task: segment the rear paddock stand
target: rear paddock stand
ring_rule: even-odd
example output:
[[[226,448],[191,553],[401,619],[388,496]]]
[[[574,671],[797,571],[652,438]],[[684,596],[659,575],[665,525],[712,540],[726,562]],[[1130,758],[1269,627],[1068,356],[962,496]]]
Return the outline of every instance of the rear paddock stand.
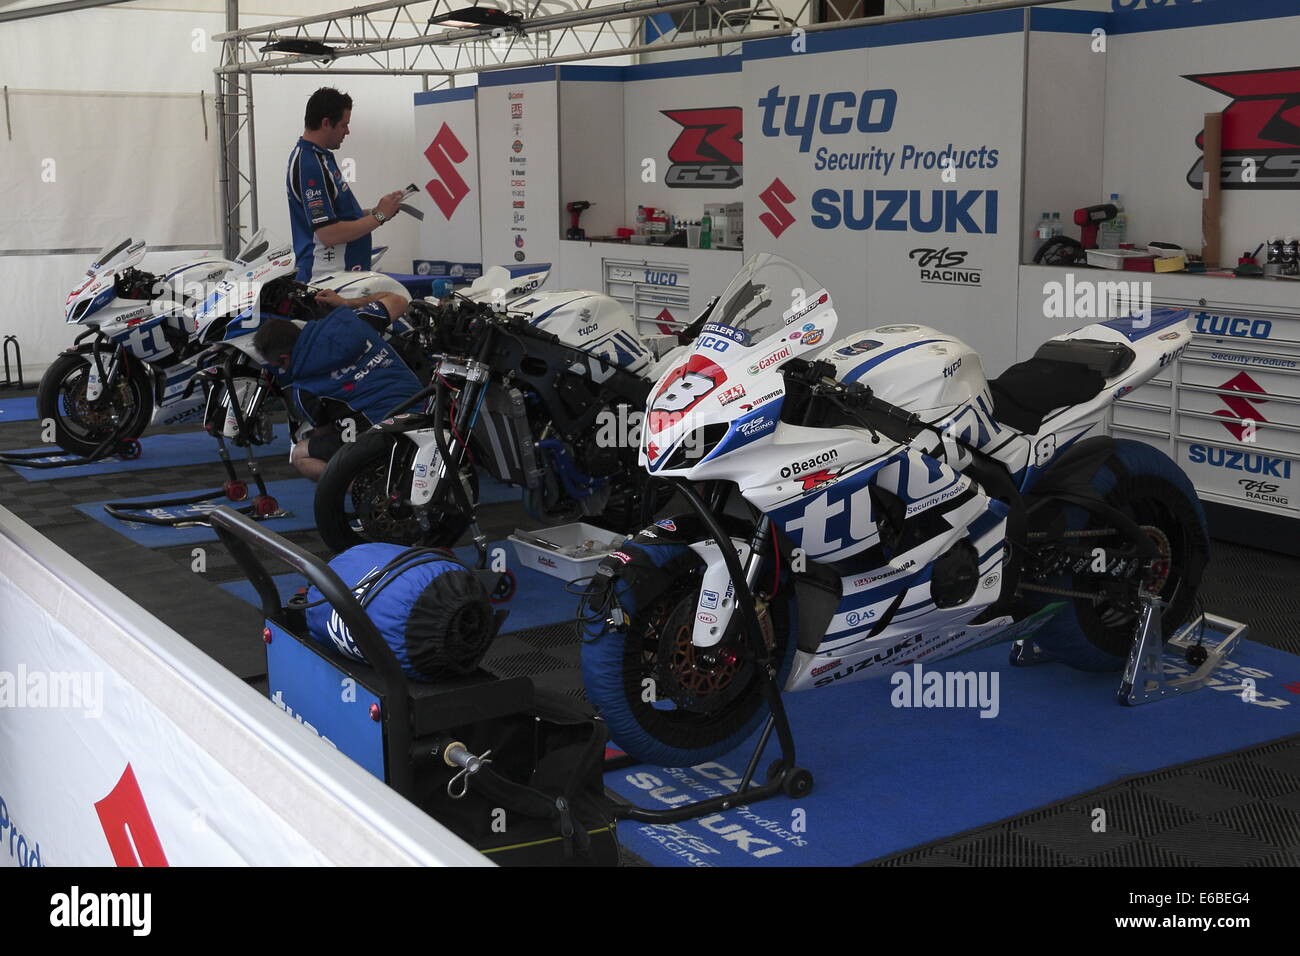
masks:
[[[1209,614],[1199,614],[1162,645],[1162,608],[1167,605],[1152,594],[1143,592],[1140,596],[1141,607],[1135,627],[1135,636],[1116,696],[1118,704],[1136,706],[1187,694],[1203,688],[1248,632],[1248,625]],[[1057,659],[1028,639],[1013,644],[1010,661],[1013,666],[1029,666]],[[1172,676],[1165,669],[1164,654],[1170,651],[1181,651],[1188,665],[1195,669],[1190,675]],[[1216,644],[1205,645],[1202,632],[1207,625],[1223,633],[1224,637]]]
[[[211,522],[204,512],[179,515],[164,515],[140,513],[167,509],[172,506],[194,506],[224,498],[235,503],[248,499],[248,483],[239,478],[234,468],[225,435],[219,426],[215,428],[208,426],[217,443],[219,456],[227,477],[221,488],[188,496],[128,502],[108,502],[103,507],[109,515],[121,521],[180,528],[210,526]],[[241,442],[247,457],[247,467],[259,492],[249,504],[235,510],[256,520],[286,517],[290,514],[281,509],[277,500],[270,494],[253,452],[252,432],[237,399],[229,374],[222,371],[236,424],[236,435],[246,439]],[[201,373],[195,378],[201,381],[211,401],[210,381],[214,377],[210,373]]]

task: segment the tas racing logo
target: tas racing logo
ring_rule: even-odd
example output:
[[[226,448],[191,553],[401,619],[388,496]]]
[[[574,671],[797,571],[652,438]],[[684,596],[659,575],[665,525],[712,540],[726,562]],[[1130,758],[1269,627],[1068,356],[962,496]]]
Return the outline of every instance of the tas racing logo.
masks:
[[[913,248],[907,255],[917,264],[921,281],[926,283],[968,286],[980,286],[982,281],[981,270],[969,267],[957,268],[964,265],[969,254],[966,250],[954,251],[947,247],[938,249],[930,248]]]
[[[666,116],[683,127],[667,153],[671,164],[665,177],[665,185],[671,188],[738,188],[742,183],[742,146],[743,110],[737,106],[660,111]]]
[[[794,202],[796,198],[778,176],[759,196],[768,211],[760,214],[759,220],[768,230],[777,239],[795,221],[795,217],[789,212],[788,205]]]
[[[1243,396],[1220,395],[1221,400],[1228,408],[1215,410],[1213,414],[1218,417],[1238,420],[1223,422],[1224,427],[1239,441],[1245,441],[1248,428],[1252,437],[1254,432],[1253,423],[1269,421],[1257,409],[1256,405],[1266,403],[1267,399],[1257,398],[1253,401]],[[1242,371],[1218,387],[1222,389],[1230,389],[1238,392],[1263,394],[1265,390],[1244,371]]]
[[[1229,97],[1231,101],[1223,111],[1222,189],[1300,189],[1300,67],[1188,75],[1184,78]],[[1200,191],[1204,175],[1204,159],[1202,155],[1187,174],[1188,185]],[[1196,139],[1196,145],[1204,150],[1204,133],[1203,129]]]
[[[445,122],[423,154],[436,172],[436,177],[425,184],[425,188],[445,218],[449,220],[461,202],[470,192],[469,186],[461,176],[456,167],[468,159],[468,151]]]

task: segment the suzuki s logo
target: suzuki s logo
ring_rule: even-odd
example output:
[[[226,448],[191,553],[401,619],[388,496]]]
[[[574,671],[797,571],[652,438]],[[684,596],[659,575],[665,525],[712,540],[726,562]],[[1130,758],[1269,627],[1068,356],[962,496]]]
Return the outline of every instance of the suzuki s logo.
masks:
[[[665,177],[665,184],[671,188],[736,188],[742,184],[742,148],[743,110],[737,106],[661,111],[665,116],[684,127],[668,151],[670,166]]]
[[[760,214],[759,220],[768,230],[777,239],[795,221],[795,217],[791,215],[787,207],[795,201],[795,197],[778,176],[758,197],[767,208],[767,212]]]
[[[446,219],[450,220],[461,201],[469,194],[470,189],[455,167],[468,158],[468,152],[445,121],[424,154],[438,177],[427,182],[425,188]]]
[[[1254,422],[1267,422],[1268,420],[1257,410],[1256,405],[1266,403],[1267,399],[1256,398],[1253,402],[1245,397],[1222,395],[1220,397],[1228,410],[1220,409],[1213,412],[1215,416]],[[1218,387],[1248,393],[1264,394],[1264,390],[1244,370]],[[1239,441],[1244,441],[1243,436],[1249,426],[1236,422],[1224,421],[1224,427]]]
[[[1222,187],[1226,189],[1300,189],[1300,66],[1276,69],[1189,75],[1184,78],[1232,98],[1223,112]],[[1204,159],[1203,155],[1188,172],[1187,183],[1199,191],[1204,177]],[[1196,138],[1197,147],[1205,148],[1203,130]]]

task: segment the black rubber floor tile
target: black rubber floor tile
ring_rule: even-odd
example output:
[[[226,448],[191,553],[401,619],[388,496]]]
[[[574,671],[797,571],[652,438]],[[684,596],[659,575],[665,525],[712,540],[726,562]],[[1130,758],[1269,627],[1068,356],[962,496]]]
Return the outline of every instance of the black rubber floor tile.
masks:
[[[966,842],[958,842],[944,848],[945,852],[967,865],[1031,867],[1069,865],[1071,861],[1067,856],[1048,846],[1014,832],[993,832]]]
[[[1207,819],[1201,819],[1181,826],[1161,832],[1150,838],[1151,843],[1189,861],[1192,865],[1224,867],[1254,865],[1278,849],[1267,843]]]
[[[1227,787],[1198,775],[1189,773],[1180,774],[1144,783],[1139,786],[1141,791],[1197,814],[1212,814],[1248,803],[1254,799],[1250,794]]]
[[[1087,858],[1082,865],[1089,867],[1185,868],[1197,865],[1191,860],[1165,848],[1140,839],[1134,839],[1096,856]]]
[[[1196,814],[1170,801],[1144,791],[1126,787],[1120,787],[1095,795],[1094,799],[1081,804],[1090,810],[1095,807],[1105,810],[1107,826],[1143,838],[1182,826],[1196,819]]]
[[[1259,801],[1214,814],[1213,819],[1224,826],[1259,840],[1275,848],[1300,850],[1300,811],[1279,806],[1270,801]]]
[[[1132,841],[1135,837],[1133,833],[1122,830],[1106,818],[1104,830],[1093,830],[1102,821],[1084,806],[1059,810],[1024,823],[1017,822],[1009,828],[1012,832],[1045,846],[1075,861],[1081,861],[1112,850],[1118,846]]]
[[[1259,798],[1269,798],[1291,793],[1300,788],[1300,777],[1245,760],[1197,767],[1195,773],[1220,785],[1241,791]]]

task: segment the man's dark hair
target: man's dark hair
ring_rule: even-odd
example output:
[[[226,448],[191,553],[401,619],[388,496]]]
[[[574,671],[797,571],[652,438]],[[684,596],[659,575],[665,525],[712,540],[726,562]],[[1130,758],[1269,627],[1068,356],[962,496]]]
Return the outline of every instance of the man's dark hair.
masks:
[[[268,318],[256,333],[253,340],[254,347],[266,362],[275,364],[283,354],[290,354],[301,332],[300,328],[292,322],[281,318]]]
[[[328,119],[334,124],[338,124],[342,119],[344,112],[352,108],[352,100],[350,96],[333,88],[326,87],[319,89],[312,94],[307,103],[305,113],[305,129],[316,130],[321,127],[323,120]]]

